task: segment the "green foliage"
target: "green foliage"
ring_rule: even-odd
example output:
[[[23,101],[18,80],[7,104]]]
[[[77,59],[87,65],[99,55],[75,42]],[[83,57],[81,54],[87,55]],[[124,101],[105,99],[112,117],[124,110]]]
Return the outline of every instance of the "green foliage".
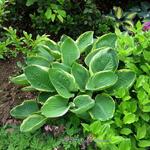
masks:
[[[137,16],[139,20],[144,21],[142,22],[150,21],[150,14],[149,16],[150,10],[150,3],[147,1],[142,1],[140,2],[136,5],[132,6],[129,10],[133,12],[137,12]]]
[[[134,12],[123,12],[123,10],[119,7],[114,6],[110,16],[108,17],[115,21],[115,27],[120,29],[123,30],[128,30],[134,26],[134,24],[133,20],[136,16],[137,13],[133,11]]]
[[[38,10],[37,10],[40,15],[45,16],[45,17],[47,20],[51,20],[53,22],[57,19],[61,22],[63,23],[64,19],[65,17],[66,19],[66,11],[63,9],[65,1],[63,0],[57,0],[56,2],[51,0],[51,2],[47,0],[27,0],[26,5],[26,6],[30,6],[36,3],[38,6]],[[46,8],[46,12],[45,10]]]
[[[108,39],[112,40],[113,36],[116,41],[116,36],[111,34],[111,39],[109,35],[98,38],[94,41],[92,37],[93,33],[89,31],[79,36],[76,41],[67,36],[63,36],[59,42],[57,43],[47,38],[36,46],[36,52],[33,63],[33,65],[31,60],[23,70],[25,77],[22,82],[24,82],[25,78],[30,85],[27,85],[40,92],[40,94],[37,102],[40,107],[37,112],[29,111],[27,118],[23,122],[21,126],[21,131],[25,132],[28,131],[33,131],[41,126],[50,119],[62,116],[66,114],[67,112],[71,112],[75,114],[79,117],[84,118],[84,120],[99,120],[104,121],[108,120],[112,118],[115,111],[115,104],[113,99],[109,91],[113,91],[112,87],[116,85],[118,88],[122,86],[118,80],[118,71],[117,69],[119,61],[116,53],[113,47],[109,47],[110,42],[106,42]],[[128,70],[133,76],[128,82],[128,74],[124,73],[124,75],[119,77],[120,80],[124,80],[126,84],[128,90],[134,82],[135,78],[134,72]],[[39,58],[40,56],[46,60],[48,56],[52,59],[49,66],[43,64]],[[17,116],[17,112],[20,112],[20,107],[18,106],[11,111],[13,116]],[[11,79],[12,82],[17,83],[21,83],[20,76]],[[90,54],[90,59],[88,59],[88,66],[84,65],[84,60],[87,56],[89,58]],[[43,52],[44,49],[47,55],[44,55],[38,52]],[[22,107],[22,112],[25,111],[26,113],[26,107]],[[98,52],[93,54],[93,52],[98,50]],[[103,44],[108,47],[102,47]],[[92,48],[88,49],[90,44]],[[24,106],[25,102],[20,106]],[[50,94],[46,94],[47,91]],[[111,93],[114,95],[114,92]],[[12,113],[15,112],[15,115]]]
[[[22,150],[28,149],[33,150],[49,150],[58,149],[71,150],[69,149],[76,150],[80,150],[81,145],[86,141],[86,136],[83,135],[80,128],[81,128],[79,120],[74,116],[67,116],[66,118],[62,119],[56,119],[51,121],[49,126],[51,127],[52,131],[47,131],[49,132],[44,131],[44,129],[38,131],[34,133],[23,133],[19,131],[19,127],[17,126],[12,126],[8,125],[4,127],[0,127],[0,149],[3,150],[9,149]],[[62,127],[64,128],[62,131]]]
[[[149,119],[150,106],[149,108],[150,103],[149,99],[150,93],[150,88],[149,84],[150,80],[149,75],[150,75],[149,68],[149,57],[148,57],[150,45],[150,32],[145,32],[142,30],[142,26],[140,22],[138,22],[135,28],[131,30],[133,34],[132,36],[127,33],[123,33],[116,29],[117,37],[116,48],[121,65],[120,68],[124,68],[129,69],[135,72],[137,76],[136,81],[130,92],[126,91],[125,87],[131,86],[127,82],[134,79],[135,75],[130,72],[126,72],[122,73],[119,70],[118,75],[123,77],[117,81],[123,86],[121,88],[114,85],[115,94],[114,96],[119,98],[118,102],[116,106],[116,111],[114,115],[114,119],[112,125],[117,135],[124,137],[129,139],[132,144],[130,147],[131,150],[142,149],[147,149],[149,146],[149,139],[150,135],[149,128],[150,117]],[[128,79],[123,78],[125,73]]]
[[[37,65],[37,56],[35,60],[34,56],[35,50],[33,53],[32,49],[35,49],[37,45],[46,41],[49,40],[47,35],[45,35],[39,36],[38,34],[35,40],[32,36],[32,34],[28,34],[27,32],[23,31],[23,36],[21,37],[18,36],[17,31],[18,30],[11,28],[13,27],[8,27],[10,28],[4,28],[5,31],[4,36],[1,41],[0,44],[0,59],[3,59],[11,57],[16,57],[18,53],[21,53],[25,55],[26,56],[32,56],[28,58],[27,61],[28,64],[32,64],[36,63]],[[43,63],[45,67],[46,63],[48,67],[49,63],[46,59],[39,57],[40,62],[41,66]],[[44,52],[44,50],[41,52],[38,53],[43,53],[43,55],[46,55],[47,52]],[[48,60],[51,60],[51,58],[50,56]]]
[[[117,135],[114,130],[111,126],[112,123],[111,122],[105,123],[100,122],[102,121],[96,121],[89,125],[87,124],[82,124],[83,127],[85,132],[87,132],[91,134],[92,138],[95,142],[98,147],[103,150],[114,150],[112,149],[119,150],[123,150],[121,149],[130,150],[131,148],[131,141],[127,138],[122,137]]]

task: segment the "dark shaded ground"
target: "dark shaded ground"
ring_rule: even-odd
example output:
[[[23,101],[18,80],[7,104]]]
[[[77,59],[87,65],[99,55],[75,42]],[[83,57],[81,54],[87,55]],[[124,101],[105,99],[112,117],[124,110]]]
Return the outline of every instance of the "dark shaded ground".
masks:
[[[21,89],[21,87],[15,85],[11,83],[10,84],[9,78],[10,76],[14,76],[15,74],[19,74],[19,71],[21,71],[17,66],[17,62],[19,61],[23,62],[23,57],[21,56],[16,57],[18,58],[12,58],[4,60],[0,60],[0,124],[12,123],[16,123],[16,120],[13,120],[10,115],[9,113],[11,108],[16,105],[21,103],[22,101],[26,99],[30,99],[33,98],[33,94],[30,92],[23,92],[19,89]]]

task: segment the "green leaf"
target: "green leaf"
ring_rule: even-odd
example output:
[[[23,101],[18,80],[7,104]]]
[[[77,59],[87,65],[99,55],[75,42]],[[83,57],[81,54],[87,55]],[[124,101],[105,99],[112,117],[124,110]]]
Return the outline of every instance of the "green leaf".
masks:
[[[30,57],[27,57],[27,62],[26,60],[27,65],[38,65],[48,67],[50,66],[50,62],[46,59],[44,57],[38,56],[34,56]]]
[[[39,0],[27,0],[26,5],[26,6],[30,6],[34,4],[34,3],[38,1]]]
[[[85,89],[86,84],[89,78],[89,73],[87,69],[81,65],[76,63],[74,63],[72,67],[72,73],[74,77],[76,82],[81,90],[84,91]]]
[[[93,50],[98,49],[104,47],[108,47],[115,48],[115,43],[117,39],[117,36],[113,33],[110,33],[106,34],[98,38],[95,42],[93,46]]]
[[[130,124],[135,122],[136,120],[136,115],[131,113],[126,113],[123,119],[124,124]]]
[[[123,70],[119,70],[117,73],[118,77],[118,81],[116,82],[114,86],[113,86],[110,88],[114,91],[116,91],[122,88],[128,89],[129,88],[132,86],[136,78],[136,74],[132,71],[125,69],[121,69]]]
[[[73,97],[74,94],[72,94],[69,92],[76,90],[75,81],[75,80],[72,75],[66,72],[61,69],[57,69],[54,68],[50,69],[49,70],[49,77],[52,83],[56,90],[59,94],[60,95],[63,97],[68,98]]]
[[[132,130],[129,128],[125,128],[121,129],[120,133],[124,135],[128,135],[132,133]]]
[[[87,47],[93,43],[93,31],[88,31],[80,35],[76,41],[78,47],[80,51],[80,53],[83,53],[86,49]]]
[[[57,15],[57,17],[59,20],[59,21],[63,23],[64,20],[62,16],[61,15]]]
[[[94,106],[95,102],[90,96],[86,95],[80,95],[76,97],[75,97],[73,101],[74,105],[75,103],[75,108],[71,109],[72,112],[76,114],[81,114],[88,111],[90,109]]]
[[[121,19],[123,16],[123,10],[119,7],[114,6],[113,8],[115,15],[115,16],[117,19]]]
[[[20,127],[21,132],[33,132],[43,126],[46,122],[46,118],[44,116],[36,114],[34,114],[30,116],[24,120],[23,121]]]
[[[137,134],[136,138],[139,139],[141,139],[145,137],[147,132],[147,128],[145,124],[141,125],[143,126],[138,126],[137,129]]]
[[[139,148],[140,147],[147,148],[145,147],[149,148],[150,146],[150,139],[148,140],[140,140],[138,144]]]
[[[36,91],[36,89],[31,86],[27,86],[20,89],[25,92],[29,92]]]
[[[52,12],[51,8],[49,7],[48,7],[45,13],[46,18],[49,19],[51,18]]]
[[[71,66],[75,60],[77,60],[80,56],[80,52],[76,44],[72,39],[68,37],[62,44],[60,50],[61,48],[62,56],[62,60],[64,64]]]
[[[91,109],[90,113],[93,119],[104,121],[108,120],[108,119],[112,118],[115,110],[115,104],[113,100],[110,96],[105,94],[101,94],[100,96],[100,94],[96,96],[95,101],[95,106]]]
[[[101,71],[108,70],[115,71],[117,69],[119,60],[118,59],[115,51],[110,48],[103,48],[105,49],[101,50],[97,53],[95,54],[97,55],[94,55],[90,62],[89,67],[89,69],[91,73],[95,73]]]
[[[90,77],[87,83],[86,88],[88,90],[103,90],[112,86],[117,82],[118,78],[118,77],[114,72],[110,71],[101,71],[103,72],[99,72]]]
[[[47,117],[49,118],[53,118],[62,116],[67,113],[70,107],[68,104],[68,99],[66,99],[58,95],[54,96],[53,96],[48,99],[44,104],[41,109],[42,114]]]
[[[92,59],[99,51],[104,49],[105,48],[102,48],[92,51],[86,56],[85,61],[84,61],[87,66],[89,66],[90,63]]]
[[[25,74],[27,78],[27,79],[32,86],[34,88],[40,91],[53,92],[55,90],[52,84],[49,79],[48,68],[36,65],[33,65],[26,67],[24,73],[25,71]]]
[[[27,100],[25,101],[21,104],[13,108],[10,113],[11,115],[12,116],[16,118],[23,119],[36,112],[39,110],[37,102],[34,100]]]
[[[54,62],[50,65],[52,65],[52,69],[53,68],[61,69],[69,73],[71,72],[71,67],[68,66],[62,63],[56,62]]]
[[[39,94],[37,98],[38,103],[44,104],[48,98],[55,95],[55,93],[46,92],[43,92],[39,93]]]
[[[26,74],[22,74],[20,75],[15,77],[11,77],[10,80],[12,83],[20,85],[29,85],[29,83],[25,75]]]

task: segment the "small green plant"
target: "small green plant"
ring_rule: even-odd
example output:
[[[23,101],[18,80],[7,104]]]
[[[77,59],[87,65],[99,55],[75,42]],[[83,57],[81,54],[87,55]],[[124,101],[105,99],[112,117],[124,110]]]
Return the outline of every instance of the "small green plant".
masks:
[[[116,111],[114,117],[114,123],[111,125],[117,130],[116,132],[117,134],[130,139],[131,143],[132,143],[131,150],[141,149],[145,149],[149,148],[150,144],[150,136],[149,127],[150,119],[149,115],[150,109],[150,85],[149,87],[150,79],[149,77],[150,73],[150,65],[149,61],[150,51],[149,52],[150,44],[150,31],[143,32],[142,28],[144,27],[142,25],[139,21],[136,26],[136,27],[131,30],[133,34],[132,36],[127,33],[123,33],[118,31],[116,31],[118,39],[117,40],[116,45],[116,49],[118,52],[118,56],[122,66],[119,67],[124,67],[133,71],[136,72],[137,78],[135,83],[130,92],[127,92],[123,89],[119,89],[117,94],[115,95],[121,100],[117,102]]]
[[[98,147],[103,150],[114,150],[112,149],[119,150],[123,150],[123,149],[127,150],[131,150],[131,143],[130,139],[126,138],[125,138],[122,136],[117,135],[116,132],[112,126],[111,127],[112,122],[106,122],[104,123],[100,121],[96,121],[90,124],[91,125],[87,124],[82,124],[83,127],[85,132],[86,132],[90,133],[91,137]]]
[[[130,13],[132,12],[123,12],[122,8],[114,6],[110,16],[108,17],[115,21],[115,27],[120,29],[124,31],[124,30],[128,30],[134,26],[134,24],[133,20],[136,16],[137,13],[135,12]]]
[[[64,0],[57,0],[56,2],[51,0],[51,2],[47,0],[45,0],[43,3],[43,0],[27,0],[26,5],[29,6],[34,5],[32,4],[37,3],[39,7],[37,11],[42,15],[44,15],[47,20],[51,20],[53,23],[57,18],[60,22],[64,23],[63,22],[66,17],[66,12],[63,8],[64,2],[65,4]],[[45,10],[46,7],[46,12]]]
[[[27,66],[23,70],[23,74],[16,77],[11,78],[11,81],[17,84],[26,85],[22,90],[26,91],[29,90],[34,90],[39,91],[39,95],[36,100],[25,100],[22,104],[15,107],[11,110],[11,116],[24,120],[20,128],[22,132],[34,131],[44,125],[49,119],[63,116],[68,112],[74,113],[80,118],[89,121],[93,119],[96,120],[106,121],[112,118],[115,111],[115,103],[111,95],[113,95],[118,89],[123,88],[129,89],[132,85],[135,79],[135,73],[129,70],[117,70],[119,63],[118,59],[117,54],[114,49],[116,37],[116,35],[112,33],[103,36],[98,38],[94,42],[93,37],[93,32],[89,31],[84,33],[78,37],[79,38],[75,41],[66,35],[62,36],[61,40],[57,43],[49,39],[40,43],[35,49],[36,51],[36,55],[27,58]]]

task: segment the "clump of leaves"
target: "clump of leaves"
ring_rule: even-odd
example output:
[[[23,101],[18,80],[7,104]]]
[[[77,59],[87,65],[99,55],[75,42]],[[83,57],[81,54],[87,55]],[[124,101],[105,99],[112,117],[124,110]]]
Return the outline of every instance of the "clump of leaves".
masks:
[[[27,66],[23,70],[23,74],[16,77],[11,78],[11,81],[17,84],[26,85],[22,90],[34,90],[39,91],[39,95],[36,100],[25,100],[21,105],[17,106],[11,110],[11,115],[15,117],[20,119],[24,119],[20,129],[24,132],[30,131],[34,131],[44,125],[48,119],[64,116],[68,112],[74,113],[80,118],[87,120],[99,120],[104,121],[108,120],[112,118],[115,111],[115,103],[111,95],[114,95],[115,91],[121,88],[130,88],[135,80],[135,73],[129,70],[117,70],[119,63],[116,51],[114,49],[115,45],[116,35],[112,33],[103,36],[98,38],[94,42],[93,37],[93,31],[88,31],[79,36],[77,40],[75,41],[66,35],[62,36],[61,40],[57,43],[49,39],[40,43],[35,49],[37,53],[33,56],[27,57]]]
[[[149,52],[150,44],[150,31],[145,32],[142,30],[142,26],[140,22],[138,22],[135,28],[131,29],[134,34],[132,36],[127,33],[116,32],[118,36],[117,42],[116,44],[116,48],[118,52],[118,56],[123,65],[121,66],[134,71],[137,75],[137,79],[130,93],[127,92],[123,89],[119,89],[117,94],[116,95],[120,100],[120,104],[118,100],[118,104],[116,108],[116,109],[113,126],[116,129],[118,134],[128,138],[130,138],[132,145],[132,149],[144,149],[149,148],[150,144],[150,136],[149,127],[150,119],[149,115],[150,109],[150,89],[149,82],[150,84],[150,79],[149,75],[150,75],[149,69],[150,64],[149,62],[150,50]]]
[[[106,124],[106,122],[104,123],[100,121],[96,121],[90,124],[82,124],[83,127],[85,132],[87,132],[91,134],[91,137],[98,147],[103,150],[109,150],[107,149],[111,150],[113,149],[117,150],[121,150],[125,148],[126,150],[130,150],[131,148],[131,143],[130,139],[126,138],[123,137],[116,134],[116,132],[112,126],[111,127],[112,122],[107,122]],[[125,146],[127,147],[124,147]]]
[[[136,16],[137,13],[133,11],[134,12],[124,12],[122,9],[122,8],[114,6],[112,11],[109,17],[111,19],[115,21],[115,28],[118,28],[122,30],[123,31],[127,31],[134,26],[134,21],[133,21]]]

